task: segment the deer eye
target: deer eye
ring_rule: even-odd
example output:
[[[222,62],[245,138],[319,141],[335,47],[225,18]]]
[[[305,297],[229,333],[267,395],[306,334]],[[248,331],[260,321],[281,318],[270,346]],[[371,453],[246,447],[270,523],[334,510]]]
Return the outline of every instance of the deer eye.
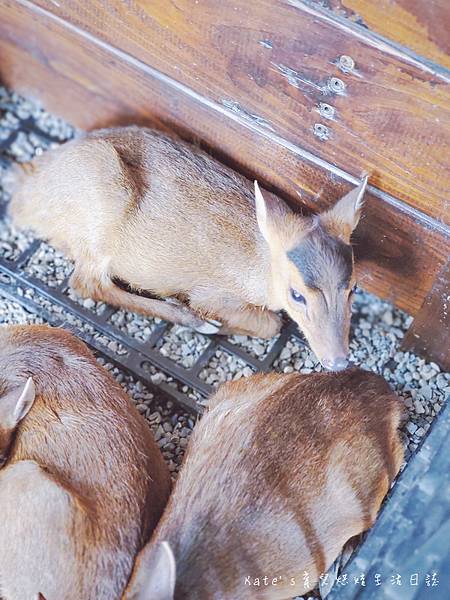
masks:
[[[295,290],[296,289],[291,288],[290,293],[292,298],[295,302],[300,303],[306,304],[306,300],[304,296]]]
[[[356,292],[357,288],[357,284],[355,283],[349,292],[348,298],[349,296],[349,298]]]

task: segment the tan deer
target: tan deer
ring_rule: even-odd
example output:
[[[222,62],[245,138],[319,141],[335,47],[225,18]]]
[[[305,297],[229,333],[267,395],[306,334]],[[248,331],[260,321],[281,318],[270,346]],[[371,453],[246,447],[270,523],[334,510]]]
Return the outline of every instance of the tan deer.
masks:
[[[231,331],[270,338],[279,332],[281,321],[276,311],[285,310],[305,334],[312,348],[325,367],[335,370],[345,368],[348,345],[350,310],[354,280],[350,236],[358,221],[367,178],[328,211],[316,217],[303,217],[291,211],[286,204],[271,197],[265,201],[256,183],[256,204],[249,182],[196,147],[149,129],[130,127],[96,131],[41,156],[25,168],[26,174],[19,176],[9,211],[17,225],[35,230],[76,262],[70,285],[80,294],[131,310],[187,325],[205,333],[217,332],[217,324],[202,319],[218,319],[224,323],[223,333]]]
[[[74,600],[119,600],[128,581],[136,555],[156,525],[170,493],[170,475],[148,427],[118,383],[99,365],[83,343],[64,331],[41,326],[2,326],[0,330],[0,459],[3,465],[0,471],[0,597],[6,600]]]
[[[211,400],[211,408],[194,430],[184,465],[166,510],[152,540],[139,556],[123,600],[215,600],[286,599],[309,591],[336,558],[347,540],[373,525],[382,501],[402,463],[403,453],[397,430],[402,411],[401,403],[380,376],[354,368],[339,373],[259,375],[223,385]]]

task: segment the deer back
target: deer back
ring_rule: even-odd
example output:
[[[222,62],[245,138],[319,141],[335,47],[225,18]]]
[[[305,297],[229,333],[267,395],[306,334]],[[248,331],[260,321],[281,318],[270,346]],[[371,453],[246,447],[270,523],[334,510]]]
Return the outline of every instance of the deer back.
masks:
[[[338,374],[288,375],[259,375],[223,386],[212,399],[210,410],[194,431],[183,470],[153,540],[138,558],[125,600],[175,599],[289,598],[313,588],[319,577],[333,562],[348,539],[371,526],[387,491],[400,466],[403,454],[397,430],[402,406],[381,377],[356,369],[352,369]],[[159,596],[152,595],[155,584],[167,584]],[[263,585],[264,577],[271,585]],[[305,572],[309,576],[305,587]]]
[[[22,580],[33,586],[35,595],[40,592],[49,600],[71,597],[67,588],[75,578],[86,599],[119,598],[130,574],[134,558],[156,525],[170,492],[169,472],[146,424],[121,387],[96,361],[84,344],[64,331],[41,326],[18,327],[8,326],[0,329],[0,383],[4,393],[0,395],[0,408],[5,398],[31,377],[36,392],[32,408],[17,425],[6,453],[6,463],[0,471],[1,506],[9,506],[11,517],[0,522],[0,545],[11,558],[7,573],[0,574],[5,591]],[[34,552],[44,539],[46,543],[45,551]],[[28,597],[24,591],[16,597]]]

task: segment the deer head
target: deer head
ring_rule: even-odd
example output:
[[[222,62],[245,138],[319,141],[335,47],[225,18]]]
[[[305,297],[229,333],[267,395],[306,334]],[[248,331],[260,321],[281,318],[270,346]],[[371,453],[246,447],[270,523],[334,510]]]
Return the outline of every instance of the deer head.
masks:
[[[347,366],[348,342],[352,301],[355,284],[353,251],[350,242],[350,237],[360,218],[363,197],[367,182],[366,176],[359,186],[348,193],[326,212],[307,218],[294,213],[283,203],[277,200],[265,200],[255,180],[256,213],[259,230],[270,248],[271,264],[271,288],[272,304],[275,310],[283,309],[298,325],[305,335],[311,347],[325,368],[332,370],[341,370]]]

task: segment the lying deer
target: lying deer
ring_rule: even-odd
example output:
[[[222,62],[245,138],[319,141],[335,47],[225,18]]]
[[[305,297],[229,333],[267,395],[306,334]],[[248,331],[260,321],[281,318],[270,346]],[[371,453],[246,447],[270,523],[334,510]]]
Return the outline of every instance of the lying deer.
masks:
[[[78,293],[110,304],[192,327],[204,333],[216,333],[218,325],[202,319],[218,319],[224,323],[223,333],[230,331],[268,338],[279,333],[281,321],[276,312],[284,309],[305,334],[312,348],[325,367],[336,370],[345,368],[348,345],[350,310],[354,283],[353,260],[350,236],[358,221],[367,178],[330,210],[318,216],[302,217],[274,198],[265,200],[255,181],[255,200],[246,180],[196,147],[149,129],[130,127],[96,131],[37,158],[18,179],[10,210],[16,225],[33,229],[76,261],[70,284]]]
[[[380,376],[354,368],[337,374],[325,373],[306,375],[261,374],[224,385],[211,400],[211,408],[194,430],[183,468],[153,539],[138,557],[124,600],[212,600],[286,599],[311,590],[336,558],[346,541],[373,524],[382,501],[402,463],[403,453],[397,430],[402,410],[400,402]]]
[[[170,490],[169,473],[148,427],[118,383],[98,365],[84,344],[64,331],[40,326],[2,326],[0,330],[0,460],[4,466],[0,470],[0,596],[6,600],[72,600],[76,597],[85,600],[120,600],[131,573],[136,555],[155,527],[166,503]]]

